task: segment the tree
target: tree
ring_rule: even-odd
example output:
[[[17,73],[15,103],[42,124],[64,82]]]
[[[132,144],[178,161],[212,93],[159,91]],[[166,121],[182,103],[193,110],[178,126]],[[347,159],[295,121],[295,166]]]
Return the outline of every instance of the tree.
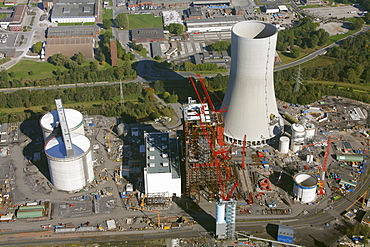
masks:
[[[294,47],[292,48],[291,49],[291,56],[294,58],[298,58],[300,54],[299,49]]]
[[[72,60],[76,61],[78,65],[82,65],[86,60],[85,55],[83,53],[79,52],[76,54],[74,54],[73,58],[72,56]]]
[[[103,19],[103,27],[106,29],[108,29],[112,27],[113,25],[113,23],[111,19]]]
[[[97,60],[101,62],[105,61],[106,58],[105,57],[104,53],[100,51],[98,55],[97,56]]]
[[[33,53],[37,53],[37,54],[41,52],[42,48],[42,42],[38,41],[40,42],[36,42],[32,47],[32,49]]]
[[[48,62],[57,66],[65,66],[70,60],[70,58],[60,53],[57,53],[53,55],[48,58]]]
[[[364,23],[364,20],[361,18],[356,18],[350,23],[349,28],[349,29],[353,30],[357,30],[361,29]]]
[[[183,25],[178,23],[173,23],[169,24],[166,28],[166,30],[167,30],[171,33],[175,35],[179,35],[183,33],[185,29]]]
[[[229,46],[230,46],[230,42],[226,41],[219,41],[214,43],[209,46],[210,50],[215,51],[224,51],[228,50]]]
[[[157,55],[153,58],[156,60],[160,62],[162,61],[162,57],[159,55]]]
[[[127,29],[128,27],[128,21],[127,14],[123,13],[121,13],[117,15],[115,19],[115,23],[116,27],[124,29]]]

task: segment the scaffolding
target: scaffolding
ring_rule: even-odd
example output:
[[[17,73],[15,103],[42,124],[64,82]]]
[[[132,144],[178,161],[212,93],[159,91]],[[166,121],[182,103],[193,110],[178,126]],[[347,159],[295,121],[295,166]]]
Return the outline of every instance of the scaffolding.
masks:
[[[229,154],[229,148],[223,142],[224,123],[223,122],[222,113],[210,111],[206,103],[196,103],[189,98],[189,104],[184,105],[185,147],[185,169],[186,177],[185,190],[187,195],[196,202],[199,202],[201,196],[210,201],[220,198],[220,178],[222,179],[225,190],[229,191],[237,180],[237,174],[236,167],[231,161]],[[215,156],[212,150],[216,150],[220,155]]]

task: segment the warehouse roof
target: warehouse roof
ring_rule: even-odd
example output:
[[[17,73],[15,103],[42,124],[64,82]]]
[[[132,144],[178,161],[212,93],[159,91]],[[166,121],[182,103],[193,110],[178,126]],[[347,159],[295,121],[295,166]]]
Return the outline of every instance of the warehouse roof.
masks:
[[[163,31],[163,28],[141,28],[139,29],[135,29],[131,30],[131,36],[132,40],[141,41],[161,40],[162,40],[166,39],[165,38]]]
[[[58,5],[54,5],[53,7],[52,16],[53,18],[58,17],[83,17],[94,16],[95,14],[95,4],[62,4]]]
[[[87,26],[67,26],[49,27],[47,30],[47,37],[50,38],[58,37],[73,36],[93,36],[98,34],[100,29],[97,25],[91,25]]]
[[[34,206],[20,206],[17,212],[17,218],[21,218],[19,219],[26,218],[31,218],[40,217],[44,216],[44,205],[38,205]]]

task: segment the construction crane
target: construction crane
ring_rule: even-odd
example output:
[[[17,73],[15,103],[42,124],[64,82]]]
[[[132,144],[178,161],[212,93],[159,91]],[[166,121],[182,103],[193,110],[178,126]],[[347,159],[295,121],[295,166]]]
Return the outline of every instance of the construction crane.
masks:
[[[245,164],[246,148],[246,135],[244,135],[242,146],[242,150],[241,155],[242,153],[242,163],[241,165],[242,169],[245,169]]]
[[[157,224],[158,228],[161,228],[160,217],[161,212],[159,211],[153,210],[149,210],[142,208],[133,207],[129,207],[129,208],[138,210],[143,211],[154,212],[157,213]],[[151,220],[153,224],[154,226],[154,224],[153,220]],[[142,213],[146,214],[144,212]]]
[[[305,145],[301,146],[299,150],[294,153],[296,153],[304,149],[305,148],[312,146],[319,145],[325,143],[329,142],[327,141],[329,140],[324,140],[324,141],[312,143]],[[331,140],[331,142],[337,141],[342,139],[342,137],[339,137],[341,138]]]
[[[202,117],[205,113],[205,105],[202,105],[199,115],[200,126],[207,140],[210,150],[213,155],[213,162],[216,168],[217,175],[218,179],[220,193],[223,200],[228,201],[236,188],[239,184],[237,179],[228,194],[225,193],[225,188],[223,179],[221,174],[220,165],[220,160],[224,160],[227,155],[223,155],[230,152],[230,148],[226,147],[216,151],[215,149],[215,145],[209,135],[206,125],[202,120]],[[206,94],[206,98],[214,113],[220,113],[219,111],[215,111],[215,109],[211,99],[210,98],[207,90],[200,75],[197,76],[201,79],[199,81],[205,94]],[[198,99],[201,103],[205,103],[206,100],[203,101],[196,86],[195,82],[191,77],[190,80],[197,95]]]
[[[107,141],[108,139],[107,146],[108,144],[107,149],[108,154],[111,150],[111,136],[113,128],[115,125],[114,123],[111,127],[107,136]]]
[[[350,206],[345,209],[345,211],[347,211],[361,199],[362,199],[362,207],[363,209],[365,205],[365,201],[367,196],[367,189],[363,194],[354,201]]]
[[[327,169],[328,161],[330,153],[331,142],[336,141],[341,139],[341,138],[333,140],[331,135],[330,137],[329,135],[327,142],[326,140],[327,144],[326,150],[324,156],[324,160],[321,171],[321,179],[320,184],[321,184],[320,188],[319,195],[324,195],[325,193],[324,189],[325,185],[325,176]]]

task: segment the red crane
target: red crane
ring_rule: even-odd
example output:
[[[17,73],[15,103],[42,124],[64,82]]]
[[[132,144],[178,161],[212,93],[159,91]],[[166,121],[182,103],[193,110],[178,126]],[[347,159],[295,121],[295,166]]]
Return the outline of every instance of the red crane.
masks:
[[[320,195],[324,195],[325,193],[324,189],[325,183],[325,174],[327,170],[328,161],[330,153],[331,142],[339,140],[343,139],[342,138],[336,139],[333,140],[331,136],[329,136],[327,142],[326,140],[327,144],[326,150],[324,156],[324,161],[322,166],[321,179],[320,183],[321,183],[319,194]]]
[[[222,155],[228,152],[229,152],[229,148],[226,147],[216,151],[214,147],[214,144],[211,139],[207,130],[207,128],[205,124],[202,120],[202,115],[205,115],[205,109],[206,105],[202,105],[201,109],[200,110],[199,117],[200,125],[205,136],[208,142],[211,152],[213,155],[214,159],[214,163],[216,168],[221,196],[224,201],[228,201],[230,198],[232,194],[238,185],[238,181],[236,181],[231,189],[227,195],[225,193],[225,189],[223,180],[220,168],[220,158],[223,159],[227,156]],[[210,104],[212,109],[212,113],[216,112],[213,104],[210,98],[207,90],[202,80],[200,80],[202,87],[203,91],[205,92],[208,103]],[[198,90],[194,81],[193,78],[189,78],[197,95],[198,99],[201,103],[203,103]],[[201,79],[200,75],[199,76]]]
[[[244,135],[242,148],[242,154],[241,152],[242,156],[242,163],[241,165],[242,169],[245,169],[245,164],[246,148],[246,135]]]

